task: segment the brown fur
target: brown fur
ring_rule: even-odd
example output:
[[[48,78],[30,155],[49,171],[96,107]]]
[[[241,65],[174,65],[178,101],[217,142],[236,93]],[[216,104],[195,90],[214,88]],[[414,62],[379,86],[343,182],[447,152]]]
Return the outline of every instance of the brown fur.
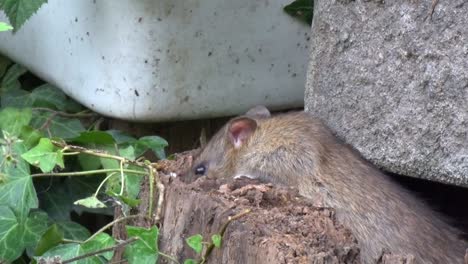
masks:
[[[229,123],[215,135],[203,150],[194,163],[194,168],[203,162],[207,168],[207,174],[219,177],[232,177],[238,175],[245,175],[297,187],[302,195],[314,199],[322,196],[326,204],[336,209],[338,219],[352,230],[361,247],[362,263],[374,263],[384,248],[396,254],[414,254],[418,263],[462,263],[467,244],[458,238],[457,232],[424,204],[367,162],[354,150],[334,137],[328,129],[317,119],[303,112],[280,114],[270,118],[264,116],[256,118],[257,128],[240,148],[236,149],[230,143],[227,136]],[[192,172],[189,177],[195,176]]]

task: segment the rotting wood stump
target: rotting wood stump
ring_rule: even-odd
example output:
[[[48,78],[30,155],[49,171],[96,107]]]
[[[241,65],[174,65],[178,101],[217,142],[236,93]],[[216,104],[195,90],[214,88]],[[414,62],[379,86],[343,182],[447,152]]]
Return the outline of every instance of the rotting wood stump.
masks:
[[[167,161],[160,176],[165,186],[165,194],[163,211],[160,227],[159,247],[161,252],[172,256],[181,263],[188,258],[198,259],[195,252],[184,242],[187,237],[200,233],[208,242],[213,234],[219,233],[230,217],[248,210],[251,212],[228,224],[223,237],[221,248],[214,248],[205,263],[267,263],[271,264],[300,263],[334,264],[343,263],[360,263],[359,246],[352,234],[345,226],[336,221],[334,209],[313,206],[311,202],[299,196],[296,190],[287,187],[271,185],[248,179],[226,180],[203,177],[192,183],[184,183],[182,178],[168,176],[170,171],[181,172],[190,165],[191,158],[179,156],[176,161]],[[384,252],[376,264],[415,264],[413,256],[397,256]],[[140,204],[138,213],[144,214],[148,207],[147,197],[149,188],[147,182],[143,184],[141,194],[142,205]],[[124,239],[124,224],[119,224],[114,227],[113,233],[116,238]],[[150,224],[148,220],[137,220],[132,224],[149,227]],[[118,261],[123,253],[117,251],[113,261]],[[158,263],[172,263],[170,260],[160,257]]]

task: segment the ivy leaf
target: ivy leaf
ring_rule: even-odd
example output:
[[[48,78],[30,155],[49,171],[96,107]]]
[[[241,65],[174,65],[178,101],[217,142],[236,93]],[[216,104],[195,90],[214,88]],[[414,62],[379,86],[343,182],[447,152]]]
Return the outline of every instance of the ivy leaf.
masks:
[[[101,233],[93,239],[83,244],[73,243],[59,245],[51,249],[45,253],[40,257],[34,257],[36,261],[38,261],[43,258],[58,256],[60,256],[62,260],[67,260],[84,254],[93,252],[113,246],[115,243],[114,239],[105,233]],[[112,257],[113,253],[111,250],[110,252],[106,252],[83,259],[76,261],[77,264],[101,264],[103,263],[99,257],[102,256],[109,260]]]
[[[211,238],[213,243],[216,248],[220,248],[221,246],[221,235],[217,234],[213,234]]]
[[[35,107],[43,107],[65,111],[67,102],[65,94],[60,90],[54,86],[50,84],[45,84],[36,88],[30,93],[30,97],[31,97]]]
[[[126,226],[128,237],[138,237],[139,239],[133,243],[128,245],[125,249],[124,256],[126,257],[130,264],[137,263],[156,263],[158,259],[159,253],[158,246],[157,241],[158,243],[159,229],[155,226],[149,229],[144,228],[140,227],[130,226]]]
[[[86,130],[78,119],[69,119],[56,116],[51,117],[52,113],[42,113],[36,114],[35,112],[34,117],[31,123],[31,127],[38,129],[45,129],[48,137],[56,137],[64,139],[69,139],[77,137],[81,134],[80,133]],[[42,127],[46,124],[46,128]]]
[[[24,160],[20,158],[20,155],[26,151],[23,142],[15,142],[12,146],[6,147],[0,144],[0,173],[4,174],[4,178],[0,185],[0,204],[8,206],[14,210],[16,215],[20,219],[25,219],[31,208],[38,208],[38,201],[36,192],[34,188],[31,176],[29,170],[29,165]],[[5,156],[14,157],[9,159],[4,159]]]
[[[75,142],[77,142],[83,144],[99,144],[101,145],[114,144],[115,142],[114,138],[109,134],[105,132],[101,131],[84,131],[86,132],[81,132],[79,136],[69,140]]]
[[[43,234],[47,227],[47,215],[42,212],[32,212],[29,217],[24,219],[17,217],[13,211],[8,207],[0,204],[0,262],[4,261],[11,262],[20,256],[24,251],[26,246],[32,246],[36,244],[42,234]]]
[[[30,93],[31,101],[33,101],[33,106],[38,107],[43,107],[55,109],[66,112],[75,112],[80,111],[82,107],[77,103],[73,100],[67,98],[66,94],[56,87],[50,84],[45,84],[36,88]]]
[[[56,224],[63,233],[63,237],[70,240],[83,241],[90,237],[91,235],[88,229],[79,224],[75,222],[69,221],[60,221],[62,222],[57,222]]]
[[[142,155],[147,149],[151,149],[156,155],[159,159],[164,159],[165,155],[164,148],[168,146],[168,142],[162,138],[158,136],[146,136],[141,138],[136,142],[135,147],[135,152],[137,157]]]
[[[133,143],[137,141],[136,139],[125,133],[117,130],[107,130],[109,131],[105,131],[113,137],[115,141],[118,145],[126,143]]]
[[[128,147],[123,147],[119,148],[118,152],[120,156],[121,156],[129,160],[134,160],[136,159],[135,150],[133,146],[126,146]]]
[[[40,211],[31,212],[24,225],[24,231],[23,238],[26,247],[31,247],[35,248],[37,244],[40,240],[43,234],[47,231],[48,225],[48,216],[46,212]]]
[[[75,205],[80,205],[89,208],[104,208],[107,206],[94,196],[91,196],[84,199],[81,199],[74,202]]]
[[[73,206],[73,200],[69,191],[66,184],[58,179],[47,179],[37,179],[35,182],[35,186],[37,191],[39,195],[39,203],[42,209],[47,212],[47,213],[51,219],[57,221],[70,220],[70,214],[72,210]]]
[[[50,139],[46,138],[41,138],[38,145],[31,149],[27,152],[21,155],[21,157],[31,164],[39,167],[42,171],[46,173],[52,171],[56,165],[61,166],[59,167],[64,168],[63,153],[55,147],[52,143]]]
[[[105,233],[101,233],[91,240],[83,244],[82,244],[81,248],[83,252],[83,253],[94,252],[101,249],[110,247],[114,245],[115,244],[115,240],[109,235]],[[113,251],[109,251],[107,252],[99,254],[108,260],[110,260],[111,259],[113,255]],[[96,258],[96,262],[100,260],[95,257],[92,258]],[[88,261],[92,261],[91,257]]]
[[[37,262],[42,263],[40,260],[46,258],[50,257],[59,256],[61,260],[65,260],[73,258],[79,255],[80,255],[80,244],[74,243],[70,243],[68,244],[59,244],[58,246],[54,247],[43,254],[39,257],[34,257],[34,258]],[[78,263],[80,262],[75,262]]]
[[[0,111],[0,131],[2,130],[8,132],[12,136],[16,136],[20,135],[22,128],[30,123],[32,116],[32,110],[27,108],[23,109],[9,108],[5,108]]]
[[[2,22],[0,22],[0,32],[4,31],[8,31],[13,29],[14,28],[10,25],[6,23]]]
[[[196,260],[192,259],[186,259],[185,261],[184,259],[184,264],[197,264],[198,262]]]
[[[56,224],[53,224],[46,230],[37,244],[35,251],[34,250],[35,255],[41,255],[45,252],[46,252],[50,249],[55,247],[60,244],[63,239],[64,238],[63,233]]]
[[[288,14],[306,23],[310,26],[312,24],[313,12],[313,0],[295,0],[295,1],[288,5],[284,7],[284,11]]]
[[[78,161],[80,165],[83,170],[95,170],[100,168],[101,167],[101,163],[100,159],[96,158],[97,157],[92,155],[81,153],[78,156]]]
[[[140,175],[129,173],[125,173],[125,177],[126,183],[125,189],[126,193],[129,198],[136,198],[140,192],[141,181],[143,180],[143,179],[142,175]],[[146,171],[142,168],[137,166],[131,165],[127,168],[129,169],[137,171],[145,172]]]
[[[3,92],[1,99],[1,103],[2,107],[11,107],[22,108],[29,107],[33,106],[33,100],[30,96],[30,92],[17,88],[12,88]]]
[[[19,29],[43,4],[47,2],[47,0],[0,0],[0,8],[4,11],[13,27],[15,28],[15,31]]]
[[[200,254],[203,248],[203,244],[202,243],[203,239],[202,235],[198,234],[191,236],[186,239],[186,243],[197,253]]]
[[[20,133],[20,137],[23,141],[25,145],[28,149],[38,144],[39,140],[43,137],[43,135],[40,131],[33,128],[29,126],[23,126]]]
[[[17,258],[21,255],[24,249],[24,242],[20,239],[21,235],[21,229],[17,219],[15,215],[11,209],[4,205],[0,205],[0,262],[11,262]]]
[[[1,85],[1,89],[4,90],[4,91],[16,86],[17,81],[18,83],[18,78],[27,72],[27,69],[22,66],[18,64],[13,64],[15,65],[11,66],[5,74],[2,80]],[[8,0],[0,0],[0,9],[3,9],[2,1],[4,2]]]

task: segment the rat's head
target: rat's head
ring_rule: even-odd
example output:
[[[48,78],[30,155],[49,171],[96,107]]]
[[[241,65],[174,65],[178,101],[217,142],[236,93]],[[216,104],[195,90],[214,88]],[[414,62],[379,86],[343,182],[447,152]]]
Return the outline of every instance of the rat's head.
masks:
[[[187,180],[192,181],[202,176],[227,177],[233,177],[236,172],[236,166],[238,161],[238,157],[247,146],[249,140],[258,127],[258,120],[269,117],[271,113],[263,106],[258,106],[248,111],[246,114],[232,119],[222,128],[217,132],[202,150],[200,154],[196,158],[190,171],[185,176]]]

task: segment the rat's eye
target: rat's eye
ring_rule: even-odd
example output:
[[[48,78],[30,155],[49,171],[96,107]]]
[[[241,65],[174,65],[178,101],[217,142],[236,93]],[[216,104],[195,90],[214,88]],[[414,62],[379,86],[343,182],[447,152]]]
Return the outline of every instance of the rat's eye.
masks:
[[[202,163],[202,164],[199,165],[195,167],[194,174],[195,172],[195,174],[200,176],[205,175],[206,171],[206,165]]]

